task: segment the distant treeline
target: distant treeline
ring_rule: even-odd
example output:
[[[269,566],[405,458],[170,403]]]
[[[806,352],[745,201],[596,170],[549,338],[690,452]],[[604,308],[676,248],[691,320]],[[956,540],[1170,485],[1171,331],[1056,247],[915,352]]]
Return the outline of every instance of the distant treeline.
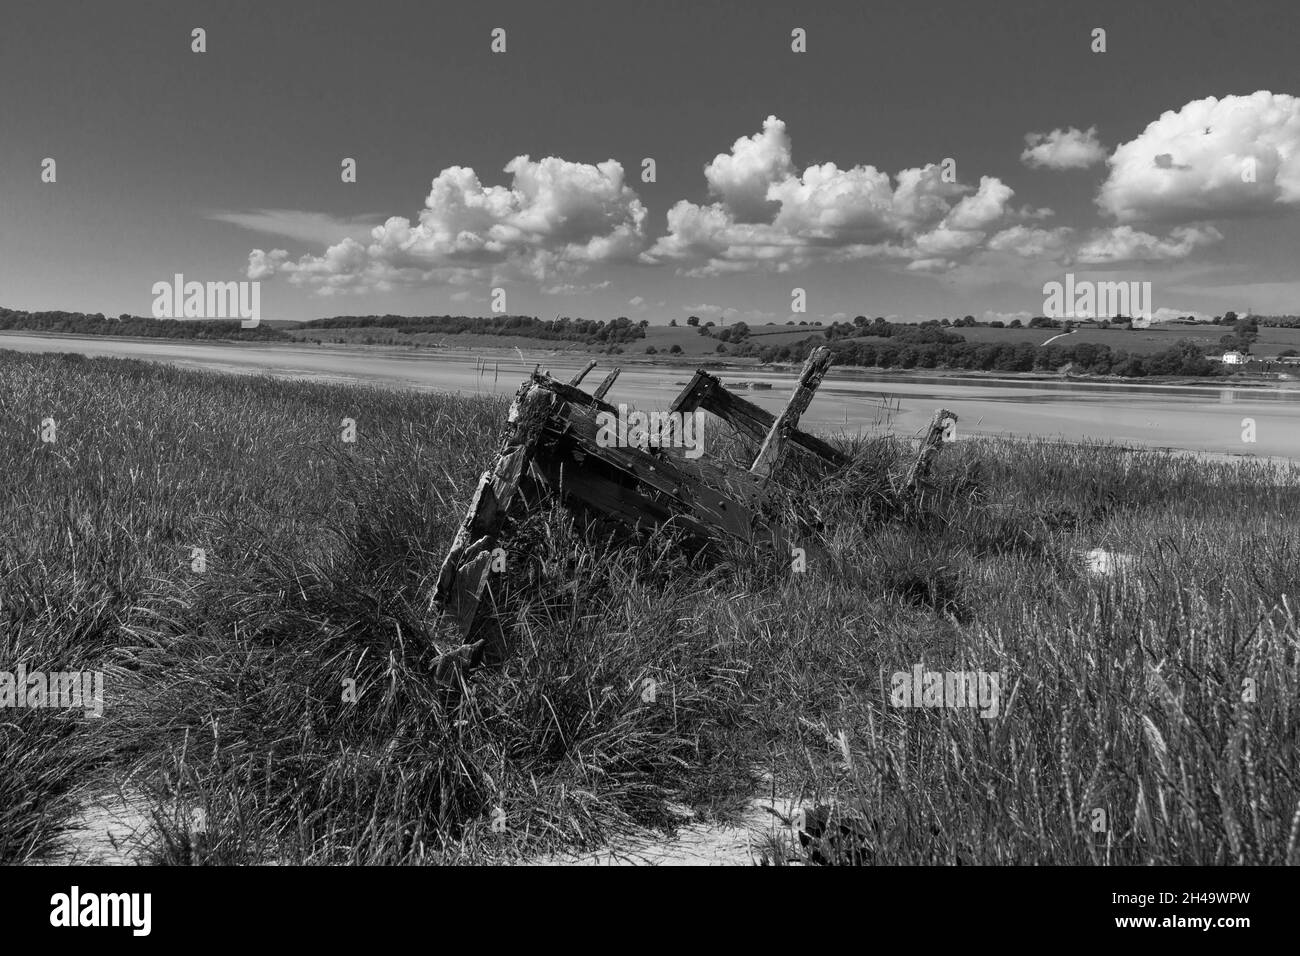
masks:
[[[382,316],[341,316],[305,322],[300,328],[310,330],[361,328],[381,328],[406,333],[513,335],[539,339],[609,346],[644,338],[647,321],[633,322],[625,316],[606,321],[564,317],[553,320],[541,320],[527,316],[496,316],[489,318],[454,316],[414,317],[386,315]],[[88,335],[133,336],[179,339],[222,339],[294,342],[293,337],[266,324],[244,330],[238,320],[165,320],[126,315],[114,318],[103,315],[61,311],[30,312],[0,308],[0,329],[40,331]]]
[[[563,317],[552,320],[542,320],[528,316],[498,316],[479,318],[446,315],[442,316],[412,317],[394,315],[370,316],[340,316],[310,321],[303,324],[302,329],[382,328],[407,333],[459,334],[464,333],[507,336],[520,336],[539,339],[606,345],[631,342],[645,337],[646,320],[634,323],[625,316],[608,321]]]
[[[292,341],[291,337],[266,325],[243,329],[239,320],[167,320],[124,315],[114,319],[103,315],[60,311],[30,312],[0,308],[0,330],[20,330],[108,336],[130,336],[173,339],[283,341]]]
[[[752,339],[719,347],[729,355],[752,356],[766,362],[801,362],[814,347],[827,346],[835,353],[835,364],[885,368],[952,369],[1013,372],[1056,371],[1068,366],[1081,373],[1133,377],[1157,375],[1212,376],[1224,374],[1224,366],[1207,358],[1199,345],[1183,338],[1163,352],[1141,355],[1101,344],[1064,340],[1059,344],[1043,346],[1027,341],[1016,343],[971,343],[937,326],[878,322],[864,327],[832,325],[826,332],[786,345],[760,345]],[[868,335],[878,341],[851,340]]]

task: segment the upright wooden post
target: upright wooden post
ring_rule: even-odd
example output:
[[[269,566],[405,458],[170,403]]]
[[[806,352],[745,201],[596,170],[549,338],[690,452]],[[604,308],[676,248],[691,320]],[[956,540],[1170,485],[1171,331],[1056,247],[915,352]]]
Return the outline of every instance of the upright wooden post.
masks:
[[[454,619],[464,637],[468,638],[475,622],[491,568],[493,554],[525,470],[533,457],[553,399],[550,393],[533,385],[531,380],[520,389],[511,407],[505,439],[492,469],[482,474],[468,509],[440,571],[433,598],[435,605]]]
[[[577,387],[585,377],[597,364],[597,360],[593,359],[586,366],[586,367],[572,377],[569,384]]]
[[[763,478],[768,478],[779,461],[790,433],[797,428],[801,416],[813,399],[817,388],[833,360],[833,353],[828,348],[819,347],[810,354],[802,370],[794,391],[786,406],[773,422],[750,469],[751,473]]]
[[[916,458],[907,475],[904,485],[905,494],[910,495],[914,494],[918,486],[926,477],[933,462],[945,440],[950,421],[954,426],[959,417],[947,409],[941,408],[935,411],[917,454]]]
[[[597,400],[602,400],[616,380],[621,371],[621,367],[616,367],[605,377],[595,390],[593,394]]]

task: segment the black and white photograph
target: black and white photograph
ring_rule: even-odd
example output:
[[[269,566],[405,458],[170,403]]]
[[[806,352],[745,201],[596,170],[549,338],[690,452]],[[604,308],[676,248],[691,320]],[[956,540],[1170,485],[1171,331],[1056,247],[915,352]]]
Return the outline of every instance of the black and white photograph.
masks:
[[[774,913],[832,887],[875,901],[873,918],[942,919],[922,889],[942,885],[1073,933],[1240,942],[1265,925],[1271,873],[1300,864],[1300,14],[1296,0],[687,2],[464,0],[7,0],[0,15],[0,865],[33,899],[9,910],[39,931],[97,939],[175,938],[186,887],[245,889],[218,922],[285,892],[341,901],[391,883],[463,891],[466,866],[504,899],[544,866],[557,893],[595,867],[853,867],[851,877],[766,882]],[[592,890],[636,907],[687,888],[603,879]]]

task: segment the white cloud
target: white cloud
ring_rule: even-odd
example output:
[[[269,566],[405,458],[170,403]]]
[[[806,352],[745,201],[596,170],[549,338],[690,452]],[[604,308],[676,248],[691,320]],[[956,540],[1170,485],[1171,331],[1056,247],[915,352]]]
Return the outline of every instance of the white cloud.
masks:
[[[720,153],[705,167],[704,172],[711,194],[717,196],[738,222],[757,222],[771,218],[774,210],[766,195],[769,185],[792,175],[791,144],[783,121],[770,115],[764,122],[762,132],[735,140],[730,153]]]
[[[991,237],[988,243],[988,249],[997,252],[1008,252],[1024,258],[1037,259],[1063,260],[1067,252],[1069,240],[1075,231],[1069,227],[1059,227],[1047,229],[1022,225],[1017,225],[1001,231]]]
[[[1087,264],[1111,263],[1123,261],[1164,261],[1184,258],[1197,249],[1216,243],[1224,237],[1214,226],[1176,226],[1168,236],[1162,238],[1124,225],[1109,229],[1095,230],[1076,252],[1076,261]]]
[[[867,164],[844,169],[830,162],[794,169],[784,123],[769,116],[761,133],[737,139],[730,154],[720,154],[706,168],[706,180],[717,201],[703,205],[681,200],[667,212],[667,231],[641,259],[649,263],[676,262],[687,275],[714,275],[763,268],[784,271],[818,261],[845,261],[870,258],[910,261],[914,269],[942,271],[983,244],[990,229],[1023,219],[1009,204],[1014,192],[995,177],[983,177],[977,187],[946,181],[938,164],[903,170],[894,177]],[[1038,216],[1047,211],[1029,210],[1024,214]]]
[[[598,282],[585,284],[565,282],[541,287],[539,291],[545,295],[570,295],[585,294],[607,288],[611,285],[610,279]]]
[[[282,249],[273,249],[268,252],[258,249],[250,253],[247,274],[249,279],[254,280],[266,279],[274,275],[280,267],[288,258],[289,253]]]
[[[1027,145],[1019,157],[1027,166],[1057,170],[1082,169],[1100,162],[1106,158],[1106,150],[1097,138],[1097,131],[1094,126],[1085,131],[1071,127],[1064,130],[1057,128],[1048,133],[1029,133],[1024,137]]]
[[[230,223],[250,231],[313,243],[330,245],[349,237],[363,241],[383,218],[377,214],[347,218],[338,218],[325,213],[280,209],[259,209],[245,212],[221,211],[207,213],[206,219]]]
[[[1146,222],[1183,223],[1264,213],[1279,207],[1300,205],[1300,98],[1261,90],[1249,96],[1210,97],[1190,102],[1177,111],[1166,111],[1136,138],[1117,147],[1109,160],[1110,172],[1097,197],[1098,206],[1122,223]]]
[[[423,285],[496,277],[529,277],[540,280],[555,274],[577,273],[594,263],[633,260],[646,244],[644,225],[646,210],[634,191],[625,184],[622,166],[612,159],[596,165],[574,163],[551,156],[536,162],[519,155],[504,168],[513,178],[510,186],[484,186],[473,169],[455,166],[442,170],[434,180],[416,224],[403,217],[393,217],[372,229],[368,243],[347,237],[319,255],[306,255],[295,261],[256,249],[250,256],[249,274],[286,273],[294,283],[315,286],[320,292],[390,288],[399,284]]]

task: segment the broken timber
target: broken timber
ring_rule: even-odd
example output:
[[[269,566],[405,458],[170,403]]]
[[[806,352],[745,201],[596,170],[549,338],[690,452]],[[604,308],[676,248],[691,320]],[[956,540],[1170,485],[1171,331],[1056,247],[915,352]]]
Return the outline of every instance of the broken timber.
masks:
[[[732,393],[714,376],[702,370],[697,370],[694,376],[669,409],[675,412],[688,412],[700,409],[710,412],[727,421],[738,431],[756,441],[764,441],[776,422],[776,417],[764,409]],[[834,465],[848,464],[848,457],[824,441],[790,426],[785,433],[785,441]],[[813,360],[810,356],[809,363],[805,365],[805,375]]]
[[[799,419],[810,403],[832,360],[832,353],[827,348],[817,348],[811,354],[805,364],[790,400],[768,429],[759,452],[750,470],[760,478],[769,478],[782,452],[785,443],[796,430]]]
[[[908,472],[904,484],[904,491],[909,496],[915,494],[919,485],[927,476],[933,460],[946,440],[950,427],[955,425],[958,415],[940,407],[934,414],[923,438],[915,461]]]
[[[619,414],[604,398],[620,372],[616,367],[590,395],[578,386],[596,362],[592,361],[567,383],[535,371],[515,394],[495,463],[481,478],[439,573],[431,603],[453,621],[467,643],[480,616],[497,552],[510,520],[542,493],[553,492],[574,511],[633,529],[668,526],[705,548],[727,541],[788,556],[792,539],[812,553],[819,548],[801,536],[807,529],[803,516],[778,513],[767,491],[786,449],[792,447],[831,468],[847,465],[851,460],[836,448],[797,428],[833,358],[829,349],[817,348],[810,354],[787,406],[777,416],[731,393],[714,375],[698,370],[669,410],[678,413],[709,411],[761,446],[749,469],[706,457],[691,459],[675,449],[600,441],[602,416]],[[906,478],[909,491],[921,480],[938,446],[922,453]],[[944,411],[936,422],[956,418]]]

